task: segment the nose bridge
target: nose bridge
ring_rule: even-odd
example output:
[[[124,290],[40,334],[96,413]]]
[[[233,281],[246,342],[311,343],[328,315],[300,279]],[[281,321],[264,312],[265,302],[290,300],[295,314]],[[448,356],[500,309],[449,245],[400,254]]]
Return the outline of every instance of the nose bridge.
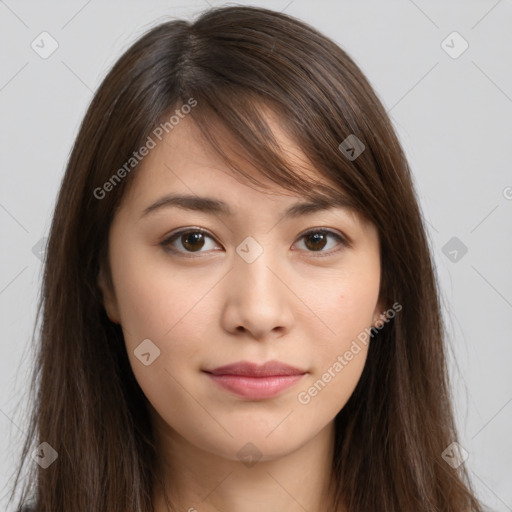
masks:
[[[269,269],[277,266],[276,262],[278,258],[272,252],[272,247],[267,243],[269,238],[260,237],[260,242],[251,236],[247,236],[236,248],[236,252],[233,271],[237,281],[246,286],[251,287],[257,292],[264,291],[269,291],[268,288],[276,288],[276,278]],[[252,290],[246,290],[248,293]]]
[[[278,255],[273,253],[271,247],[257,241],[252,237],[247,237],[237,247],[230,278],[229,289],[226,295],[225,311],[226,315],[224,319],[227,329],[234,332],[243,328],[252,333],[254,337],[261,338],[276,328],[289,328],[292,317],[290,299],[290,295],[281,281],[275,274],[282,272],[282,266],[278,264]]]

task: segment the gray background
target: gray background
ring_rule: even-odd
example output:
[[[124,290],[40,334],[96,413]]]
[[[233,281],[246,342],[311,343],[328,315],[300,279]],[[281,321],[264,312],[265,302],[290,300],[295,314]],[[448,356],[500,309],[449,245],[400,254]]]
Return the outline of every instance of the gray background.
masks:
[[[511,265],[512,178],[511,165],[512,115],[512,1],[339,1],[286,0],[275,2],[250,2],[299,17],[331,37],[352,56],[369,79],[389,112],[411,164],[429,232],[442,292],[442,300],[452,348],[450,363],[460,436],[459,442],[469,454],[466,463],[481,498],[496,511],[512,511],[512,442],[510,436],[512,421],[512,277]],[[26,423],[19,405],[24,403],[31,354],[29,348],[41,278],[38,244],[48,232],[53,206],[72,143],[85,110],[102,78],[123,50],[150,27],[171,17],[188,17],[217,2],[137,1],[71,1],[65,2],[0,0],[0,70],[1,142],[0,233],[1,237],[0,306],[2,332],[0,364],[0,485],[0,508],[4,503]],[[45,30],[59,43],[56,51],[44,60],[30,45]],[[455,59],[464,42],[449,35],[456,30],[470,46]]]

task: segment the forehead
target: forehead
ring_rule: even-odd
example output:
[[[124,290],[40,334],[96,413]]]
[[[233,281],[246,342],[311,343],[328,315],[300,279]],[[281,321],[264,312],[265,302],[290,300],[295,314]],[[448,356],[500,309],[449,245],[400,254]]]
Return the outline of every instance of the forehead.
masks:
[[[218,192],[228,189],[236,189],[238,184],[248,185],[248,180],[229,167],[227,163],[214,149],[205,138],[191,116],[186,116],[175,126],[162,136],[162,140],[156,140],[156,146],[142,159],[133,172],[132,183],[125,195],[130,197],[130,192],[137,197],[165,187],[171,188],[182,187],[193,193],[212,184]],[[255,179],[259,184],[251,184],[253,188],[257,188],[269,196],[275,195],[295,197],[301,197],[297,193],[282,186],[261,173],[248,155],[244,154],[234,136],[220,122],[212,122],[211,129],[215,131],[215,137],[222,142],[222,149],[236,168],[241,169]],[[300,149],[283,130],[273,114],[265,114],[266,120],[279,144],[282,156],[297,176],[301,176],[312,183],[325,183],[326,178],[319,173]]]
[[[130,210],[130,217],[139,219],[162,202],[167,202],[167,206],[174,204],[193,210],[229,216],[265,215],[265,210],[277,211],[291,218],[326,208],[316,196],[315,205],[310,200],[309,194],[315,194],[313,185],[307,195],[287,189],[263,175],[247,156],[241,154],[239,145],[229,131],[219,123],[213,125],[217,138],[222,141],[223,149],[233,164],[258,180],[257,186],[229,168],[225,160],[212,148],[190,116],[186,116],[163,137],[135,169],[133,180],[122,201],[121,208]],[[306,156],[282,128],[276,116],[271,113],[265,115],[269,126],[278,142],[284,158],[292,169],[310,182],[326,184],[327,180],[311,163]],[[350,201],[340,191],[335,194],[335,207],[343,207],[344,214],[357,223],[364,221],[350,205]]]

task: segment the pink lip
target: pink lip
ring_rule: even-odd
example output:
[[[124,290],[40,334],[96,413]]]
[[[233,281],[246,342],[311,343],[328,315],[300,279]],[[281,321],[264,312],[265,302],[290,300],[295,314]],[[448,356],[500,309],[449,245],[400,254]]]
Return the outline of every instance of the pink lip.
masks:
[[[246,362],[239,362],[214,369],[205,372],[211,379],[225,389],[237,395],[254,400],[259,400],[273,397],[279,394],[293,385],[301,379],[307,372],[303,370],[275,361],[270,361],[262,365]]]

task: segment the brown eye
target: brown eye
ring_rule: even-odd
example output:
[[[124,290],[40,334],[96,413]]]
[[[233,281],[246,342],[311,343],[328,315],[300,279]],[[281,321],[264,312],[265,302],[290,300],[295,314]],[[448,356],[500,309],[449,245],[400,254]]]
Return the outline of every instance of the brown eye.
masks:
[[[318,233],[309,234],[305,236],[305,243],[308,249],[316,251],[317,250],[322,250],[325,246],[327,242],[327,238],[325,234],[316,232]]]
[[[186,233],[181,235],[182,246],[189,250],[193,251],[201,249],[204,245],[204,234],[199,232],[192,232]]]
[[[208,247],[208,239],[213,240],[213,238],[204,231],[199,229],[190,229],[186,230],[183,230],[174,234],[162,242],[161,245],[169,251],[177,253],[196,253],[205,252],[201,250],[206,246],[206,249],[210,249],[213,247]]]
[[[306,248],[307,252],[314,252],[323,253],[319,255],[328,255],[338,251],[337,249],[331,250],[323,250],[330,244],[329,239],[332,238],[338,241],[338,245],[340,245],[348,247],[348,242],[340,235],[330,230],[322,229],[314,229],[302,235],[301,240],[304,240],[304,244]],[[331,246],[327,248],[329,249],[334,246],[331,242]]]
[[[199,255],[202,253],[218,247],[211,235],[201,229],[186,229],[175,233],[159,244],[167,251],[185,256],[192,256],[195,252]],[[333,231],[325,229],[314,229],[302,235],[299,240],[306,246],[303,250],[309,253],[319,253],[314,256],[328,256],[341,250],[339,246],[336,250],[336,245],[340,246],[349,247],[350,245],[345,238]],[[337,241],[337,244],[332,242],[331,240]]]

